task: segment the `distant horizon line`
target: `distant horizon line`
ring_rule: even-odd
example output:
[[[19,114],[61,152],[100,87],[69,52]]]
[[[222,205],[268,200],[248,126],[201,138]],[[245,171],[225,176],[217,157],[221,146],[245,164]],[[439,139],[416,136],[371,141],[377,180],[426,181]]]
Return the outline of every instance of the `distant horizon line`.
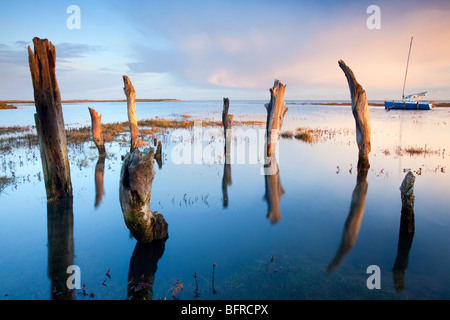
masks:
[[[317,104],[324,105],[322,104],[333,105],[351,105],[351,100],[345,99],[285,99],[286,104],[295,104],[299,105],[308,104]],[[220,101],[223,99],[183,99],[169,98],[159,99],[141,98],[134,101],[139,102],[172,102],[195,101]],[[127,99],[68,99],[66,100],[61,100],[61,103],[88,103],[92,102],[96,103],[119,102],[127,102]],[[36,102],[33,100],[22,100],[19,99],[15,100],[0,100],[0,103],[21,104],[33,104]],[[368,100],[368,104],[374,106],[379,106],[384,105],[384,101],[388,101],[385,99],[375,99],[373,100]],[[434,100],[437,105],[444,106],[450,106],[450,100],[443,99],[441,100]],[[232,101],[266,101],[266,99],[229,99]]]

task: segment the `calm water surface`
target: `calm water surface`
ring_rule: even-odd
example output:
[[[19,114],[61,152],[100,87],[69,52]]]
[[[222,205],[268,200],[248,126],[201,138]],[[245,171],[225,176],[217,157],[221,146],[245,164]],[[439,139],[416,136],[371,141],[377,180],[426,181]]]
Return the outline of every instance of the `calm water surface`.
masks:
[[[152,288],[147,292],[152,299],[172,299],[175,285],[182,283],[184,288],[175,295],[181,299],[450,299],[450,110],[443,108],[427,112],[387,111],[379,107],[370,108],[372,131],[371,166],[365,178],[356,171],[357,151],[353,118],[350,106],[326,106],[289,104],[282,131],[305,127],[322,130],[323,136],[313,145],[296,139],[282,138],[277,145],[279,173],[271,178],[262,174],[263,162],[254,152],[261,153],[256,133],[262,126],[244,126],[234,142],[247,152],[245,161],[236,160],[229,166],[225,166],[223,156],[213,150],[223,150],[223,131],[220,127],[203,129],[203,157],[212,161],[202,164],[176,164],[178,142],[171,140],[173,132],[166,131],[157,135],[163,142],[164,161],[161,169],[155,164],[156,175],[152,187],[151,209],[162,213],[169,225],[169,239],[149,246],[139,245],[125,226],[119,202],[119,177],[122,159],[129,149],[127,141],[106,143],[108,154],[104,164],[103,194],[96,194],[95,176],[98,154],[93,142],[69,147],[74,203],[58,207],[47,204],[38,147],[22,147],[0,153],[0,175],[15,179],[0,192],[0,300],[59,298],[54,289],[65,283],[68,276],[65,269],[69,265],[79,265],[87,296],[75,291],[75,299],[128,299],[130,278],[144,274],[151,274]],[[138,119],[159,118],[169,119],[189,115],[196,119],[221,120],[222,101],[184,101],[157,103],[136,103]],[[127,121],[126,103],[94,103],[90,104],[64,104],[63,111],[67,127],[91,125],[87,105],[102,113],[102,123]],[[401,208],[400,185],[409,169],[415,174],[415,234],[408,239],[399,236]],[[236,120],[266,120],[266,112],[262,101],[230,101],[230,111]],[[34,105],[22,105],[16,110],[1,110],[0,126],[33,125]],[[366,283],[368,277],[367,268],[372,265],[380,267],[381,289],[368,290]],[[424,148],[427,152],[414,155],[404,152],[407,147]],[[364,210],[356,214],[351,208],[352,201],[361,201]],[[275,192],[281,196],[279,202],[274,202],[264,195]],[[395,278],[393,270],[396,260],[402,264]],[[357,227],[347,228],[350,221]]]

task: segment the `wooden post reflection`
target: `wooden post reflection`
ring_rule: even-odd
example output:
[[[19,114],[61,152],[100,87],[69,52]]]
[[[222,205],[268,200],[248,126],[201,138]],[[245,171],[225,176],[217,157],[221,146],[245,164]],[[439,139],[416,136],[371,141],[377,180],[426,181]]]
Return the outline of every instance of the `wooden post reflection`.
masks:
[[[153,285],[158,262],[165,250],[165,243],[168,237],[167,238],[155,240],[149,243],[145,243],[137,242],[134,251],[130,260],[128,278],[127,299],[140,300],[151,300],[153,292]]]
[[[222,195],[223,207],[226,208],[228,207],[228,200],[229,202],[228,195],[228,186],[231,186],[232,184],[231,168],[231,164],[224,163],[224,169],[222,181]]]
[[[282,219],[281,218],[280,201],[285,192],[282,186],[280,178],[280,174],[278,164],[274,153],[268,158],[268,163],[264,165],[265,183],[265,193],[264,198],[268,205],[268,210],[267,217],[273,225]]]
[[[341,263],[344,258],[351,250],[355,245],[359,232],[364,213],[368,185],[367,181],[368,167],[358,165],[357,181],[354,189],[352,195],[349,213],[345,223],[340,245],[336,254],[328,266],[327,273],[333,272]]]
[[[413,192],[414,188],[415,176],[410,170],[406,175],[400,187],[402,203],[398,244],[397,254],[393,269],[393,278],[396,291],[399,292],[404,289],[404,284],[405,274],[408,264],[409,252],[411,248],[415,232],[414,205],[415,197]]]
[[[66,282],[69,276],[66,272],[68,266],[73,265],[74,257],[73,221],[73,201],[71,197],[65,199],[52,201],[47,203],[47,216],[48,238],[48,275],[51,282],[51,295],[53,300],[65,300],[73,298],[73,293],[67,287]]]
[[[100,204],[102,200],[103,195],[105,194],[104,189],[104,173],[105,161],[105,157],[104,155],[100,155],[95,168],[95,184],[96,194],[95,203],[94,205],[96,209]]]

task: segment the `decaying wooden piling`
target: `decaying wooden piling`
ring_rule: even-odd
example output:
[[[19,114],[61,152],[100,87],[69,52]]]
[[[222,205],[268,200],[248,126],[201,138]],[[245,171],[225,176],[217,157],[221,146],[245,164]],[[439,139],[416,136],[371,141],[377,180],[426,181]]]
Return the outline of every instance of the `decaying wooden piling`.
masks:
[[[154,164],[154,148],[148,148],[142,152],[138,149],[127,154],[123,162],[120,175],[119,197],[125,223],[131,233],[139,242],[148,243],[155,239],[162,239],[167,236],[168,230],[168,225],[163,216],[157,212],[152,212],[150,208],[151,193],[152,183],[155,175]]]
[[[231,114],[229,114],[229,99],[227,98],[223,98],[223,103],[224,101],[223,108],[222,117],[222,121],[224,129],[224,131],[231,129],[233,121],[233,115]]]
[[[358,167],[370,167],[369,162],[369,154],[371,150],[371,137],[370,114],[365,91],[357,81],[351,69],[347,66],[343,60],[339,60],[339,65],[343,71],[347,79],[350,91],[352,104],[352,110],[356,125],[356,138],[359,150]]]
[[[327,268],[327,273],[333,272],[341,263],[346,255],[351,251],[355,244],[358,236],[362,220],[364,215],[366,199],[368,188],[367,176],[369,167],[358,167],[358,169],[356,186],[353,191],[351,201],[349,212],[345,223],[340,245],[334,257]]]
[[[66,138],[60,93],[55,73],[55,66],[56,54],[54,46],[46,39],[40,39],[36,37],[33,39],[34,49],[34,53],[28,45],[29,60],[29,64],[34,92],[34,97],[36,109],[35,120],[37,133],[40,143],[40,148],[46,191],[48,200],[60,199],[68,197],[72,197],[72,188]]]
[[[231,152],[232,131],[233,115],[229,113],[229,99],[227,98],[223,98],[224,105],[223,103],[222,121],[224,130],[224,134],[225,142],[224,146],[225,164],[229,164],[231,163],[231,159],[230,157],[231,155],[230,150]]]
[[[93,139],[96,146],[99,152],[100,157],[101,156],[106,154],[106,153],[102,131],[101,120],[101,115],[100,115],[93,109],[89,107],[88,108],[90,113],[91,119],[91,123]]]
[[[229,114],[229,98],[223,98],[223,105],[222,120],[224,131],[224,137],[225,141],[224,146],[224,154],[225,158],[224,169],[222,180],[222,203],[224,208],[227,208],[229,203],[228,192],[228,186],[232,186],[231,163],[231,151],[232,131],[233,115]]]
[[[414,191],[415,176],[410,170],[406,175],[400,187],[402,204],[401,219],[400,228],[400,232],[411,233],[415,233],[414,210],[414,204],[415,200]]]
[[[270,102],[265,104],[265,107],[267,111],[267,120],[266,125],[267,141],[266,145],[267,155],[269,158],[275,150],[278,141],[281,133],[281,129],[285,114],[288,110],[284,101],[284,97],[286,86],[282,84],[279,80],[275,79],[274,84],[272,88],[270,88],[271,98]]]
[[[415,197],[413,192],[414,190],[415,176],[410,170],[406,175],[400,187],[402,204],[400,223],[398,243],[397,254],[394,264],[393,270],[393,278],[396,291],[399,292],[404,289],[405,273],[408,265],[409,255],[415,233],[414,210],[414,205]]]
[[[132,152],[137,149],[138,149],[139,145],[138,135],[140,130],[138,129],[136,113],[135,102],[136,93],[132,84],[129,78],[125,75],[123,76],[124,86],[124,92],[126,96],[127,100],[127,104],[128,116],[129,123],[131,136],[131,145],[130,152]]]

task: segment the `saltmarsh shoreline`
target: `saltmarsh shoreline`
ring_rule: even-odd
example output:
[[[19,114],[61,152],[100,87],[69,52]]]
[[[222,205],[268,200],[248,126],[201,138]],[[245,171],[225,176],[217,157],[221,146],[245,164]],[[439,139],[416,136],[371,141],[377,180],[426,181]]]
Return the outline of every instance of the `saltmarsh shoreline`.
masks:
[[[322,101],[318,100],[313,101],[301,100],[297,100],[300,102],[295,102],[286,100],[286,105],[318,105],[322,106],[326,105],[333,106],[351,106],[351,101],[334,101],[326,100]],[[74,103],[101,103],[122,102],[126,102],[126,99],[72,99],[70,100],[62,100],[61,103],[67,104]],[[0,100],[0,109],[18,109],[14,104],[35,104],[34,100]],[[210,101],[208,100],[184,100],[171,98],[167,99],[147,99],[136,99],[136,102],[171,102],[194,101]],[[384,107],[384,102],[374,101],[369,101],[367,105],[374,107]],[[435,100],[435,107],[450,107],[450,102],[444,101],[440,102]],[[252,99],[247,100],[243,100],[237,99],[240,101],[247,101],[250,103],[253,101],[259,101]],[[6,104],[9,108],[3,108]]]

